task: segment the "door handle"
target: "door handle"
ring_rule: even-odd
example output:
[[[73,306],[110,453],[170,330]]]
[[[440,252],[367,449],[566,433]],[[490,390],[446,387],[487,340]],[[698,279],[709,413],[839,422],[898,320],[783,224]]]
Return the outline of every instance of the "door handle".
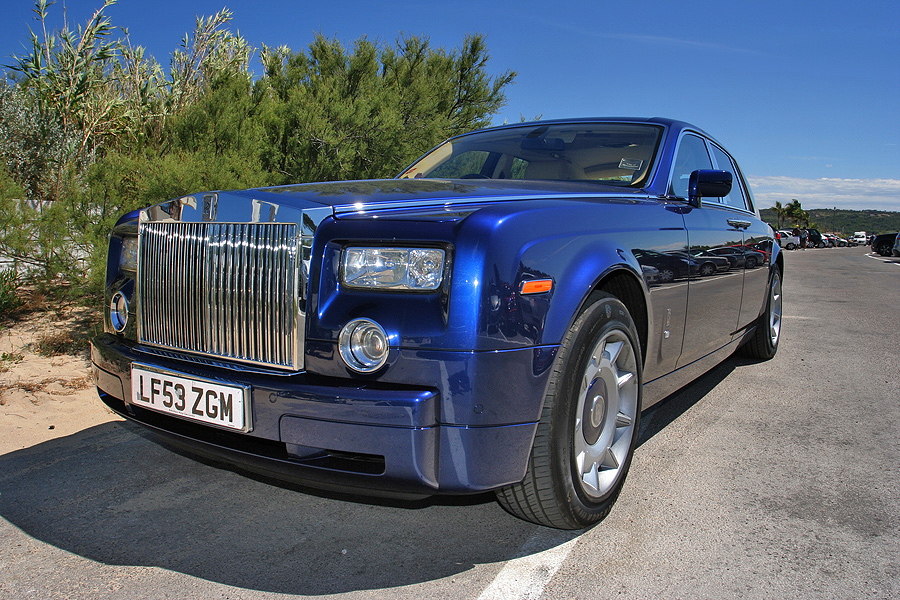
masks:
[[[730,226],[741,229],[746,229],[750,227],[751,223],[750,221],[739,220],[735,219],[728,219],[727,222]]]

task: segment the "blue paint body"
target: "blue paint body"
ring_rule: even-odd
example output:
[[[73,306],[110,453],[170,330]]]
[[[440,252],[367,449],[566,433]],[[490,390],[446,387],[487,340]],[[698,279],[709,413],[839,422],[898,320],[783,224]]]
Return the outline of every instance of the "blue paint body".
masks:
[[[583,181],[416,179],[313,184],[217,193],[219,221],[250,222],[252,206],[277,206],[279,218],[314,209],[318,215],[310,255],[302,370],[288,373],[147,347],[137,342],[133,329],[118,334],[108,330],[93,341],[92,358],[100,396],[116,412],[150,427],[173,444],[275,476],[325,488],[398,495],[480,492],[522,480],[559,345],[586,299],[596,289],[628,290],[627,304],[641,333],[645,408],[710,366],[709,356],[726,355],[750,334],[765,306],[769,273],[781,260],[770,231],[751,204],[743,209],[704,203],[700,209],[670,195],[669,186],[679,139],[688,133],[710,139],[694,127],[671,120],[620,120],[649,124],[662,130],[657,156],[641,187],[613,186]],[[131,405],[129,366],[134,360],[180,374],[250,386],[253,430],[246,434],[222,431]],[[441,287],[433,292],[377,292],[344,288],[339,281],[341,251],[346,245],[438,246],[447,250],[451,266]],[[701,261],[688,258],[684,272],[664,282],[669,272],[642,257],[724,244],[759,244],[769,248],[768,263],[753,270],[701,277]],[[339,332],[346,323],[361,316],[378,322],[392,345],[386,365],[373,375],[356,374],[343,363],[336,350]],[[129,299],[135,296],[134,275],[118,270],[122,237],[136,233],[141,210],[122,217],[110,243],[106,298],[121,290]],[[553,290],[532,296],[519,293],[522,282],[533,279],[551,279]],[[192,209],[181,207],[180,220],[202,222],[200,194]],[[746,229],[729,228],[725,223],[736,218],[751,222]],[[745,185],[739,172],[735,185]]]

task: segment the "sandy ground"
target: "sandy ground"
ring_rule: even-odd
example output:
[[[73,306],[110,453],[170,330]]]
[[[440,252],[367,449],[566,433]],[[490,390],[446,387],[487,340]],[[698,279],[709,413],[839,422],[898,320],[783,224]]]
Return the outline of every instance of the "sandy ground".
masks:
[[[87,347],[77,354],[65,354],[49,357],[39,355],[34,349],[40,341],[70,328],[88,309],[69,309],[58,312],[39,312],[19,321],[0,324],[0,455],[25,448],[48,440],[73,434],[98,424],[120,419],[105,408],[96,395],[90,368],[89,351]]]

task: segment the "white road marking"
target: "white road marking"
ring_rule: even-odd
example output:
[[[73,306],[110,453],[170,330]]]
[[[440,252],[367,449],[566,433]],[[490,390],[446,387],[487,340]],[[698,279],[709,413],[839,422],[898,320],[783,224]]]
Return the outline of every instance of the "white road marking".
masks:
[[[900,259],[897,257],[885,257],[878,254],[874,252],[869,253],[865,254],[866,257],[877,260],[881,261],[881,262],[894,264],[900,266]]]
[[[492,582],[479,596],[477,600],[538,600],[546,587],[577,543],[578,537],[577,533],[541,528],[526,541],[515,558],[507,562]]]

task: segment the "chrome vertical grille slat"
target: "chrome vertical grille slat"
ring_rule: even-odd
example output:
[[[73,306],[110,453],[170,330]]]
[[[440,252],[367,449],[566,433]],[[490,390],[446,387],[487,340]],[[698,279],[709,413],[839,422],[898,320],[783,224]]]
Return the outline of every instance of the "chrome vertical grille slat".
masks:
[[[291,223],[248,223],[143,222],[139,231],[140,244],[138,274],[138,335],[141,343],[249,363],[298,370],[302,350],[299,271],[300,267],[298,225]]]

